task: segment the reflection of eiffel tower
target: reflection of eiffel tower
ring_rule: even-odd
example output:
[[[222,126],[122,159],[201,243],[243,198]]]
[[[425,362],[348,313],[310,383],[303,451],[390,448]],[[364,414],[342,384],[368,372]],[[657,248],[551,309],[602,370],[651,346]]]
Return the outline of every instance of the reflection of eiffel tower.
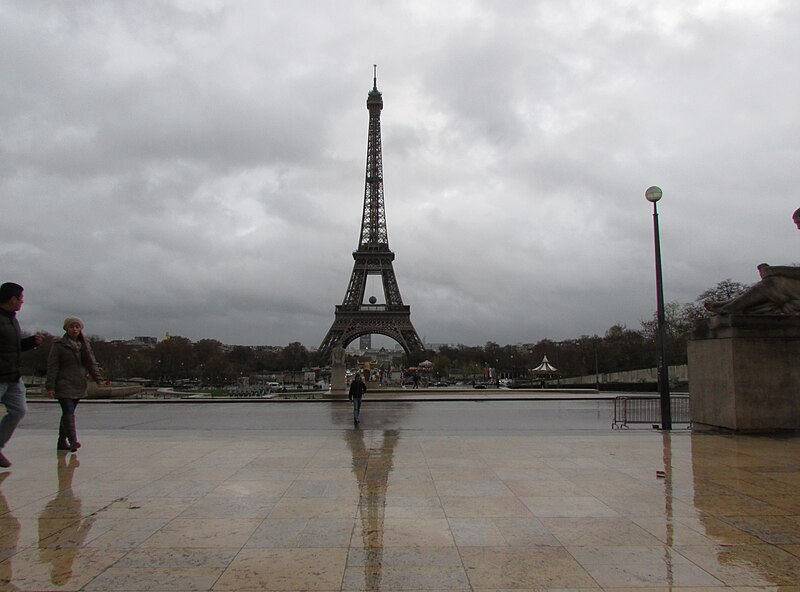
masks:
[[[407,354],[424,350],[423,344],[410,320],[410,306],[403,304],[393,269],[394,254],[389,248],[385,215],[383,179],[380,116],[383,105],[382,94],[378,91],[375,75],[373,89],[368,93],[367,104],[369,115],[365,193],[359,247],[353,254],[355,262],[349,285],[342,304],[336,306],[334,322],[319,349],[321,360],[328,360],[334,347],[339,343],[344,347],[361,335],[376,334],[385,335],[397,341]],[[374,296],[368,303],[364,301],[368,275],[381,275],[385,303],[378,303]]]
[[[393,470],[395,450],[400,440],[400,432],[396,430],[383,430],[381,442],[372,442],[367,446],[367,440],[377,439],[377,433],[366,433],[359,429],[345,431],[344,436],[352,453],[352,471],[356,478],[359,488],[359,504],[358,508],[363,555],[363,582],[355,573],[355,569],[349,571],[353,585],[347,589],[381,590],[384,565],[384,541],[387,494],[390,474]],[[360,561],[348,558],[348,567],[356,567]],[[359,526],[357,522],[354,534],[359,532]],[[353,549],[357,544],[353,536]]]

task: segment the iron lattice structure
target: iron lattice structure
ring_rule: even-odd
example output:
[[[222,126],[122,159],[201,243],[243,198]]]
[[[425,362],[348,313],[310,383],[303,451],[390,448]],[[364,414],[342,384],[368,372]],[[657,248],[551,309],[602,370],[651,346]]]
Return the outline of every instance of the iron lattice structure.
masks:
[[[368,334],[381,334],[396,340],[407,354],[424,350],[423,344],[411,322],[410,315],[410,306],[403,304],[393,267],[394,254],[389,248],[385,213],[380,118],[383,107],[382,94],[378,91],[376,75],[373,80],[373,89],[368,93],[367,106],[369,113],[365,190],[361,229],[358,249],[353,253],[354,265],[349,284],[342,304],[336,306],[334,322],[319,348],[320,360],[328,360],[338,342],[344,347],[360,336]],[[381,275],[385,304],[364,303],[367,279],[371,275]]]

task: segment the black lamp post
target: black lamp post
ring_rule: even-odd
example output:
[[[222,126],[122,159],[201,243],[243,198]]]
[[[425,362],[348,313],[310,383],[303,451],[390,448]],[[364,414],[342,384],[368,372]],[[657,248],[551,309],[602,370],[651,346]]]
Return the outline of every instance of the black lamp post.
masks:
[[[657,341],[658,359],[657,368],[658,388],[660,396],[661,418],[661,429],[670,431],[672,428],[667,359],[666,361],[666,328],[662,278],[662,273],[657,203],[662,198],[662,190],[655,185],[646,190],[645,196],[647,200],[653,203],[654,242],[655,248],[656,293],[657,297]]]

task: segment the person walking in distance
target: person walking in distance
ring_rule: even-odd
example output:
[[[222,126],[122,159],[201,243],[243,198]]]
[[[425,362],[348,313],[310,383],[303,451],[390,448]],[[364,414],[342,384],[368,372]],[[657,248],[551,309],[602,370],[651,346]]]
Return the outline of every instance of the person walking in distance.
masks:
[[[360,410],[363,396],[367,389],[367,387],[362,378],[360,372],[357,372],[354,377],[349,390],[349,395],[353,403],[353,418],[355,423],[359,423]]]
[[[7,282],[0,285],[0,400],[6,408],[6,413],[0,421],[0,467],[7,468],[12,464],[3,453],[3,449],[27,411],[25,386],[20,374],[20,357],[22,352],[32,349],[41,344],[44,337],[40,334],[25,338],[21,338],[21,330],[16,315],[22,307],[24,300],[23,287],[15,283]]]
[[[71,316],[66,318],[63,324],[64,336],[54,342],[48,358],[46,384],[47,396],[57,398],[62,410],[62,415],[60,420],[57,450],[68,450],[75,452],[81,447],[76,432],[75,411],[81,398],[87,395],[87,373],[100,385],[102,378],[88,339],[83,334],[84,323],[77,317]]]

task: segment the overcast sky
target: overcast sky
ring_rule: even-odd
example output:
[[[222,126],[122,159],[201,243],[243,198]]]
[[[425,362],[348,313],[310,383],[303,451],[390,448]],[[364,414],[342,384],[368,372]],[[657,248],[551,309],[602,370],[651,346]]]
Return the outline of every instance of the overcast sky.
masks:
[[[345,294],[361,229],[368,119],[366,103],[375,65],[384,103],[381,121],[387,227],[399,287],[417,332],[427,342],[481,345],[490,340],[504,344],[600,334],[616,323],[635,329],[656,310],[652,206],[643,197],[649,185],[665,191],[659,206],[665,301],[688,302],[726,277],[746,284],[757,280],[757,263],[797,264],[800,235],[790,217],[798,206],[800,3],[792,0],[313,1],[206,0],[39,2],[0,1],[0,281],[15,281],[26,287],[22,329],[59,334],[64,316],[80,315],[88,333],[108,339],[172,335],[242,344],[319,346]]]

